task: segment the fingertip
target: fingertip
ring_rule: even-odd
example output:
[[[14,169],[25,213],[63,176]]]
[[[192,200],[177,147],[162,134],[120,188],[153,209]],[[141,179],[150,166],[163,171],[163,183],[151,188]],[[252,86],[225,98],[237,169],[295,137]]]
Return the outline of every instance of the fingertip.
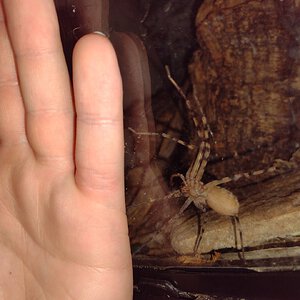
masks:
[[[77,42],[74,49],[73,56],[77,57],[78,55],[85,54],[87,50],[90,57],[94,55],[100,56],[99,55],[100,52],[102,57],[104,55],[109,55],[113,58],[115,59],[115,55],[116,55],[113,47],[110,41],[107,36],[103,33],[99,31],[88,34],[87,34],[80,38]]]
[[[76,82],[80,78],[91,79],[90,77],[98,78],[98,81],[106,82],[105,85],[109,82],[115,86],[116,90],[122,90],[122,82],[119,67],[118,60],[113,46],[109,39],[105,36],[101,34],[97,33],[91,33],[81,37],[75,46],[73,54],[73,78]]]

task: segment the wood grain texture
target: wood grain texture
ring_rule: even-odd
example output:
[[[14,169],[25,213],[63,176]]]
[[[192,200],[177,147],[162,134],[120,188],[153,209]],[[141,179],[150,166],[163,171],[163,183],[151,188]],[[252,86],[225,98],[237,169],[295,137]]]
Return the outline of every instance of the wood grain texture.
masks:
[[[244,239],[244,247],[251,249],[269,247],[274,248],[276,243],[279,245],[288,240],[294,238],[300,240],[300,171],[287,174],[281,175],[262,183],[257,184],[255,189],[249,187],[244,189],[243,193],[247,192],[247,198],[240,197],[241,206],[239,215]],[[207,215],[207,223],[205,226],[205,231],[199,249],[199,253],[204,253],[219,249],[230,248],[235,248],[234,231],[230,218],[223,216],[221,217],[210,211]],[[177,222],[181,225],[174,226],[171,236],[172,245],[176,252],[182,254],[192,253],[194,243],[197,233],[197,222],[194,218],[187,221],[185,217]]]
[[[298,1],[280,1],[270,0],[264,1],[226,0],[204,1],[198,12],[196,20],[196,30],[199,48],[194,54],[193,61],[190,67],[190,73],[199,101],[205,112],[214,135],[213,142],[213,156],[221,158],[227,158],[226,162],[217,162],[210,170],[216,176],[224,176],[242,169],[250,169],[259,168],[271,163],[276,158],[288,158],[299,142],[300,111],[299,98],[300,93],[299,30],[298,31],[300,13]],[[237,164],[232,158],[234,153],[239,153],[240,157]]]

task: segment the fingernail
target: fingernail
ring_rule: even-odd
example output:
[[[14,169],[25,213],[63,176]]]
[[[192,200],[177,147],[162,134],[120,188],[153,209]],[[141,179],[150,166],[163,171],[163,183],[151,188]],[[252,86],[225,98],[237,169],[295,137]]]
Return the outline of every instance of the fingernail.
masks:
[[[99,31],[94,31],[93,33],[103,36],[107,38],[109,37],[103,32]]]

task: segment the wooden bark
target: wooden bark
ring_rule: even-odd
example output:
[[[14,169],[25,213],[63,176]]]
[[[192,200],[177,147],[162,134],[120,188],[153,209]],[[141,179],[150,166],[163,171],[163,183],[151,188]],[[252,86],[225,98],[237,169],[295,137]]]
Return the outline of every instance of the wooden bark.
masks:
[[[191,266],[212,265],[228,266],[232,265],[247,266],[257,270],[280,270],[299,269],[300,243],[300,170],[297,169],[256,184],[235,189],[235,194],[239,196],[240,204],[240,218],[245,250],[245,263],[241,262],[235,247],[234,229],[229,217],[220,216],[211,211],[207,213],[206,218],[205,230],[196,256],[193,252],[193,248],[197,235],[198,222],[193,210],[189,210],[182,216],[176,216],[176,211],[171,221],[163,222],[163,218],[157,223],[151,223],[151,214],[148,214],[145,230],[141,235],[135,237],[132,241],[145,245],[133,257],[136,265],[187,265]],[[161,205],[159,209],[165,209]],[[152,231],[148,228],[152,225]],[[159,231],[156,225],[160,225]],[[155,214],[162,216],[159,212]]]
[[[265,182],[259,183],[254,186],[242,188],[242,191],[236,193],[247,194],[246,198],[240,199],[241,205],[239,214],[242,230],[245,248],[254,249],[264,246],[268,248],[268,244],[276,244],[281,245],[286,241],[295,239],[300,241],[300,170],[286,174],[282,174]],[[235,243],[232,224],[229,217],[223,216],[217,216],[215,212],[210,212],[207,217],[207,223],[205,226],[205,231],[199,249],[199,253],[203,253],[226,248],[235,248]],[[184,217],[179,221],[180,225],[174,227],[171,237],[173,247],[177,253],[184,254],[192,253],[195,239],[197,235],[197,220],[194,218],[187,221]]]
[[[193,61],[190,67],[190,72],[198,100],[205,112],[212,131],[214,135],[213,139],[211,160],[216,161],[207,169],[217,177],[229,175],[242,169],[256,169],[267,165],[277,158],[287,159],[295,150],[299,143],[300,108],[299,101],[300,83],[299,79],[300,69],[299,33],[297,29],[299,25],[300,5],[298,1],[278,1],[274,0],[260,1],[231,0],[213,1],[207,0],[201,5],[196,18],[196,30],[199,48],[194,54]],[[240,156],[238,160],[232,159],[235,152]],[[225,162],[217,159],[226,158]]]

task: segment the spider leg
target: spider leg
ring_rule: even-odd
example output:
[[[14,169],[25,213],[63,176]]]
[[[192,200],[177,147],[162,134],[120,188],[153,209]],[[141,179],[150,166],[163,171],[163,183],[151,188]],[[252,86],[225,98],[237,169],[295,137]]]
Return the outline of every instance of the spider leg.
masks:
[[[180,190],[176,190],[163,197],[157,198],[149,198],[146,200],[139,203],[133,204],[128,205],[127,208],[136,207],[151,203],[153,203],[159,201],[167,200],[173,198],[178,198],[183,196]]]
[[[216,186],[227,183],[232,181],[236,181],[242,178],[249,178],[252,176],[258,176],[267,173],[272,173],[277,171],[276,164],[274,167],[274,165],[270,167],[269,168],[257,170],[250,172],[239,173],[234,175],[233,177],[225,177],[219,180],[215,180],[208,183],[207,185],[210,186]]]
[[[190,179],[194,179],[196,177],[197,171],[198,171],[201,164],[201,162],[203,158],[203,152],[205,148],[205,142],[201,142],[200,147],[198,151],[197,155],[187,172],[186,175],[186,177]]]
[[[181,215],[193,201],[194,200],[190,197],[188,198],[187,198],[181,208],[180,207],[179,215]]]
[[[188,185],[187,184],[186,180],[183,174],[177,173],[175,174],[173,174],[170,179],[170,183],[172,187],[174,179],[174,178],[179,177],[182,181],[184,184],[184,185]]]
[[[194,88],[193,90],[194,98],[201,114],[201,118],[203,130],[203,140],[204,144],[201,143],[200,149],[202,147],[201,151],[203,156],[199,169],[197,171],[196,180],[201,180],[203,176],[204,171],[207,164],[210,153],[211,148],[209,142],[208,143],[209,137],[209,132],[212,136],[212,133],[210,129],[208,124],[207,119],[200,104],[199,100],[196,94],[196,89]],[[195,117],[194,122],[195,126],[197,130],[197,134],[201,140],[201,131],[197,120]]]
[[[233,216],[231,217],[234,229],[235,245],[235,246],[238,251],[238,255],[240,260],[244,262],[245,260],[245,256],[243,239],[243,235],[242,233],[240,221],[238,216]],[[240,244],[240,248],[239,250],[238,243],[237,230],[239,231]]]
[[[194,249],[193,248],[194,255],[196,255],[198,251],[199,246],[203,236],[204,230],[205,219],[204,221],[205,216],[202,215],[200,210],[197,209],[198,227],[197,237],[195,242]]]
[[[205,141],[203,148],[203,152],[202,156],[203,156],[199,169],[198,169],[196,174],[196,178],[198,181],[202,179],[205,168],[207,164],[210,153],[210,144],[206,142]]]
[[[170,69],[168,65],[166,65],[165,68],[167,75],[167,76],[169,80],[173,85],[176,89],[177,91],[184,100],[187,101],[187,97],[174,79],[171,75]]]
[[[209,128],[206,117],[200,105],[194,89],[194,98],[196,101],[197,106],[201,115],[201,121],[203,129],[200,128],[198,120],[198,116],[196,116],[192,108],[190,101],[176,82],[171,75],[169,67],[165,66],[168,78],[180,95],[185,101],[189,113],[192,118],[194,124],[197,132],[198,137],[202,140],[199,149],[198,153],[194,161],[189,169],[186,174],[187,178],[201,180],[207,163],[207,160],[210,154],[210,145],[208,142],[210,129]]]
[[[139,253],[143,249],[150,243],[155,240],[156,236],[159,234],[160,230],[157,230],[157,231],[153,233],[152,237],[146,241],[143,245],[138,246],[136,249],[132,250],[132,256],[134,256]],[[165,200],[173,198],[177,198],[182,196],[182,194],[180,190],[175,190],[177,191],[172,192],[159,200]],[[166,226],[167,226],[176,220],[180,214],[180,212],[178,215],[170,219],[166,222]],[[150,202],[154,202],[158,200],[157,199],[154,201],[150,199],[152,201]],[[137,205],[133,205],[135,206],[139,205],[138,203]],[[186,208],[188,206],[187,204]],[[185,201],[185,203],[184,206],[186,203]]]
[[[186,147],[192,150],[195,149],[195,145],[190,144],[180,139],[173,137],[170,135],[166,133],[147,132],[139,132],[130,127],[128,127],[129,130],[135,134],[141,136],[160,136],[162,137],[170,140]]]
[[[234,181],[234,179],[230,177],[225,177],[219,180],[214,180],[206,184],[207,187],[213,186],[217,186],[223,184],[233,181]]]
[[[183,91],[171,75],[170,71],[169,66],[166,65],[165,67],[167,75],[168,78],[175,88],[180,95],[185,101],[188,111],[192,118],[198,135],[200,139],[208,140],[209,136],[209,131],[212,135],[212,133],[207,122],[207,120],[202,108],[200,104],[199,105],[199,100],[196,94],[195,89],[193,89],[193,98],[197,100],[196,103],[198,108],[201,115],[201,119],[203,128],[203,131],[200,130],[197,116],[194,112],[191,105],[190,101]]]

